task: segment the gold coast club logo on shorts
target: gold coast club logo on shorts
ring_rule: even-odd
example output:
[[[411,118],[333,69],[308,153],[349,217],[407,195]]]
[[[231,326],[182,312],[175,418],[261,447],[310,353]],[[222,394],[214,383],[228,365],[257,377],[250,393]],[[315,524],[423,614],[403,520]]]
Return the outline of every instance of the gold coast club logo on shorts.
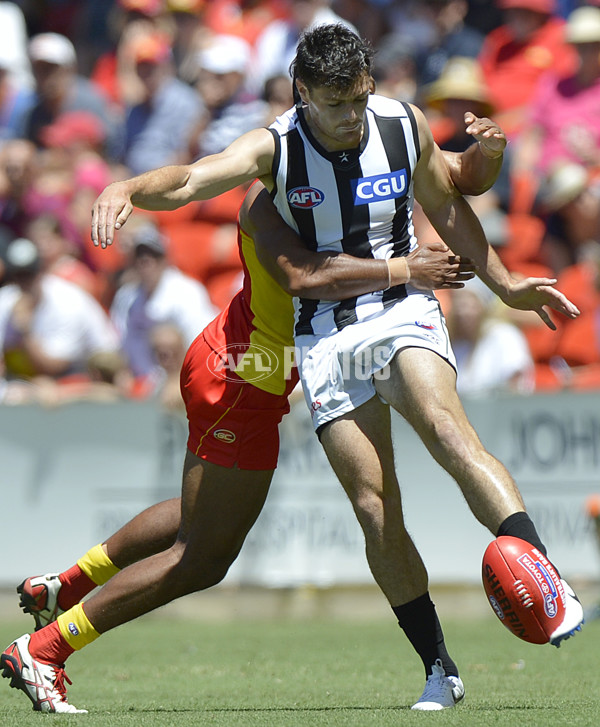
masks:
[[[223,346],[213,351],[207,359],[207,366],[212,373],[219,377],[228,381],[238,381],[240,377],[247,382],[255,382],[270,376],[278,369],[279,361],[275,354],[267,348],[258,344],[238,343]]]

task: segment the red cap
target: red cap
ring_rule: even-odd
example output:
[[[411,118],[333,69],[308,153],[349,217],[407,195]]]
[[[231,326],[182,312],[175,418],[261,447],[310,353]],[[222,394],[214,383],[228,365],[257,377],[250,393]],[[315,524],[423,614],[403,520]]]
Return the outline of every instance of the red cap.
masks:
[[[51,124],[45,127],[41,133],[42,142],[48,147],[64,147],[76,142],[84,142],[95,146],[104,141],[106,134],[104,127],[100,119],[90,112],[86,111],[73,111],[62,114]]]
[[[124,10],[137,12],[150,17],[154,17],[161,14],[165,8],[164,0],[119,0],[119,4]]]
[[[553,14],[556,10],[556,0],[497,0],[497,6],[503,9],[521,8],[544,14]]]
[[[140,63],[144,62],[157,64],[161,64],[167,61],[171,56],[171,46],[163,34],[151,34],[141,37],[132,43],[132,52],[133,58],[136,63]]]

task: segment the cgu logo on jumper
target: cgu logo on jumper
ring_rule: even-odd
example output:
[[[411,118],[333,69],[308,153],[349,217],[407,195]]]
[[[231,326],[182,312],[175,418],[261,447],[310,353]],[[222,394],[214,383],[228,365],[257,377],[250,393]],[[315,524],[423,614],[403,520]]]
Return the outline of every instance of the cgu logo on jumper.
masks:
[[[374,202],[398,198],[405,195],[407,191],[407,175],[406,168],[398,171],[361,178],[352,181],[352,186],[355,205],[362,205]]]
[[[324,201],[324,193],[320,190],[316,188],[307,186],[303,186],[294,188],[287,192],[287,199],[290,206],[299,209],[311,209],[316,207]]]

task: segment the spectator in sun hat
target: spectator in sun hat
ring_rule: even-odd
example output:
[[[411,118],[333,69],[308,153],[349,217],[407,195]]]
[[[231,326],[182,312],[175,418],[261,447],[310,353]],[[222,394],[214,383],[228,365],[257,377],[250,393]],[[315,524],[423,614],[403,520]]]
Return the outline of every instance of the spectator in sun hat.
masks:
[[[192,128],[199,123],[203,109],[203,105],[196,91],[180,80],[176,78],[170,44],[163,34],[151,33],[138,38],[131,48],[137,75],[141,82],[144,96],[142,101],[127,109],[124,130],[124,140],[121,159],[135,175],[151,169],[187,159],[187,147]]]
[[[477,60],[471,57],[455,56],[447,62],[438,80],[422,88],[422,98],[434,137],[439,146],[446,151],[459,152],[465,151],[473,142],[472,136],[466,132],[465,114],[469,112],[478,117],[493,117],[494,110],[487,87],[484,82],[480,66]],[[482,197],[493,196],[497,198],[502,207],[507,207],[510,191],[509,169],[510,165],[509,149],[504,151],[504,163],[493,189]],[[479,197],[476,203],[482,204]]]
[[[204,18],[206,4],[205,0],[167,0],[167,8],[168,16],[172,22],[173,32],[172,50],[177,76],[192,85],[197,71],[196,56],[206,38],[211,32],[205,27]]]
[[[104,127],[107,136],[112,137],[115,121],[108,102],[91,81],[78,74],[75,48],[69,39],[57,33],[43,33],[32,37],[29,46],[29,55],[36,84],[37,99],[26,120],[25,131],[26,138],[41,146],[42,129],[56,120],[63,112],[85,110],[97,117]]]
[[[491,100],[496,110],[495,118],[508,136],[514,138],[522,129],[524,120],[540,79],[550,73],[563,78],[573,72],[576,64],[576,54],[565,39],[565,21],[555,14],[557,7],[555,0],[496,0],[497,7],[502,8],[504,23],[486,36],[479,58],[482,68],[485,82],[489,89]]]
[[[567,161],[556,161],[541,179],[537,200],[536,212],[544,219],[546,226],[546,235],[544,241],[544,253],[555,274],[580,260],[581,254],[591,240],[600,241],[600,178],[583,165]]]
[[[166,0],[117,0],[117,4],[126,12],[138,15],[142,17],[156,17],[166,12]]]

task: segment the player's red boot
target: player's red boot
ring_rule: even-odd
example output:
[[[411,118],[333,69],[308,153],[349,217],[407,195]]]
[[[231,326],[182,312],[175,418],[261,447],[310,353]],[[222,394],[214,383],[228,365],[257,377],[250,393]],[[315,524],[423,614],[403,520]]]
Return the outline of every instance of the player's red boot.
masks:
[[[17,587],[17,591],[20,595],[20,606],[24,612],[33,616],[36,625],[35,630],[37,631],[55,620],[64,611],[58,607],[58,594],[62,586],[57,573],[49,573],[44,575],[27,578]]]

